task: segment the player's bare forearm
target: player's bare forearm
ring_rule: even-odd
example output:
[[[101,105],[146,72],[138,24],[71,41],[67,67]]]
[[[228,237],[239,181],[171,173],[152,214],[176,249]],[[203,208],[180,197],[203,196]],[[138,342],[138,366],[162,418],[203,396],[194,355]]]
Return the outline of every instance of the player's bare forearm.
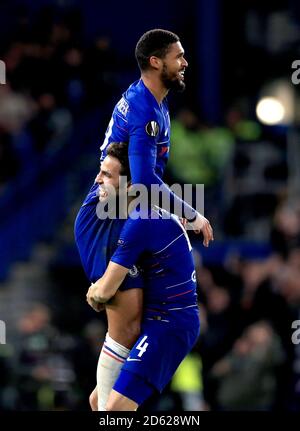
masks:
[[[91,285],[88,291],[87,296],[87,301],[92,308],[96,311],[100,311],[98,308],[98,304],[104,304],[108,302],[115,294],[128,273],[128,269],[120,265],[113,262],[110,262],[104,274],[101,278]]]

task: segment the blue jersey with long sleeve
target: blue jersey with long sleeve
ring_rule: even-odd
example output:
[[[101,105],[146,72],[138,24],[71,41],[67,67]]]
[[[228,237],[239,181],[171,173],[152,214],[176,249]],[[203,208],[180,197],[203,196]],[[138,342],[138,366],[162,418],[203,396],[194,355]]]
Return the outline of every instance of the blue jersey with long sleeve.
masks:
[[[168,159],[170,146],[170,121],[168,107],[166,98],[159,104],[154,96],[140,79],[132,84],[124,94],[115,107],[105,135],[105,139],[101,147],[101,161],[105,158],[108,145],[113,142],[128,142],[129,146],[128,151],[132,184],[143,184],[149,188],[153,184],[159,185],[163,198],[170,202],[171,208],[178,208],[180,212],[179,216],[185,216],[189,219],[195,218],[195,210],[188,204],[175,195],[163,181],[162,177]]]
[[[138,263],[143,270],[144,286],[144,302],[146,309],[152,309],[165,311],[176,310],[181,310],[191,307],[197,307],[196,280],[192,249],[187,233],[176,216],[167,217],[163,210],[157,208],[151,210],[151,214],[144,218],[135,218],[131,216],[127,221],[122,230],[117,248],[110,260],[127,268],[131,268],[133,264]]]
[[[118,219],[101,218],[97,210],[97,206],[99,202],[99,194],[98,196],[99,185],[94,183],[84,201],[76,217],[74,229],[75,238],[82,264],[88,279],[92,282],[97,281],[104,273],[111,257],[117,246],[117,242],[124,224],[126,220]],[[126,290],[129,288],[143,288],[143,280],[135,265],[122,284],[121,290]]]
[[[199,336],[200,324],[196,290],[196,278],[191,245],[185,230],[176,216],[170,216],[160,209],[156,207],[144,218],[135,218],[135,214],[131,213],[121,233],[117,248],[110,260],[129,269],[134,262],[139,262],[143,270],[144,286],[144,307],[140,336],[130,351],[130,355],[125,362],[114,389],[125,395],[129,393],[123,391],[127,386],[123,371],[136,375],[153,386],[160,391],[165,387],[181,362],[191,349]],[[138,385],[134,385],[132,394],[139,393],[140,389]]]

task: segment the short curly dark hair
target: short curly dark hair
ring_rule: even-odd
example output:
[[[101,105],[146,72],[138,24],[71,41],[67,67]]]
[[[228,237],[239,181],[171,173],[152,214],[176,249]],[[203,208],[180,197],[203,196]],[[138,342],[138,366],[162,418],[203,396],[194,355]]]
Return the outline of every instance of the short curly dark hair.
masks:
[[[169,50],[171,44],[175,43],[180,41],[179,37],[174,33],[170,31],[162,29],[153,29],[143,34],[137,43],[135,50],[135,56],[141,71],[149,69],[150,65],[149,60],[151,56],[155,56],[162,59],[165,57]]]
[[[121,169],[120,174],[124,176],[127,176],[127,179],[130,180],[131,176],[129,163],[128,152],[128,143],[124,142],[112,142],[107,148],[106,154],[109,156],[116,158],[120,163],[121,165]]]

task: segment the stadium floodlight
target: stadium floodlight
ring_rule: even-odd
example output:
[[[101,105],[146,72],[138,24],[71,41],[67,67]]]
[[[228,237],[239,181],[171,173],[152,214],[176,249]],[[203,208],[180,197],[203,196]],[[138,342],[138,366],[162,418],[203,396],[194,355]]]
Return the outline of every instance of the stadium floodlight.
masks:
[[[269,125],[289,125],[293,123],[294,118],[295,102],[294,97],[295,99],[294,89],[290,82],[284,79],[278,79],[265,85],[261,90],[256,108],[256,114],[259,121],[264,124]]]
[[[295,91],[295,86],[290,81],[285,78],[281,78],[265,84],[261,90],[259,96],[259,100],[256,107],[256,114],[260,122],[267,125],[285,125],[287,149],[288,177],[287,185],[288,187],[288,200],[293,203],[298,199],[300,192],[300,166],[299,162],[300,156],[300,148],[299,143],[300,137],[298,127],[299,123],[299,119],[297,111],[297,107],[299,104],[299,99]]]
[[[256,107],[256,114],[260,122],[267,125],[272,125],[281,124],[285,114],[285,109],[282,103],[278,99],[271,97],[266,97],[261,99],[258,103]]]

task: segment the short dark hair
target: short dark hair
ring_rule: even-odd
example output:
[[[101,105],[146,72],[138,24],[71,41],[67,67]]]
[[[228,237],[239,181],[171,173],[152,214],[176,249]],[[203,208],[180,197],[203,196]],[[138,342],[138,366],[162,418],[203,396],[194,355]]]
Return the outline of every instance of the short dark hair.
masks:
[[[131,178],[129,162],[128,153],[128,143],[124,142],[112,142],[107,148],[106,154],[109,156],[116,158],[120,163],[121,165],[121,169],[120,174],[127,177],[128,181]]]
[[[135,56],[141,71],[146,70],[150,67],[149,60],[151,56],[155,56],[162,59],[166,56],[171,44],[178,42],[180,40],[178,36],[174,33],[167,30],[159,29],[153,29],[143,34],[137,43],[135,50]]]

